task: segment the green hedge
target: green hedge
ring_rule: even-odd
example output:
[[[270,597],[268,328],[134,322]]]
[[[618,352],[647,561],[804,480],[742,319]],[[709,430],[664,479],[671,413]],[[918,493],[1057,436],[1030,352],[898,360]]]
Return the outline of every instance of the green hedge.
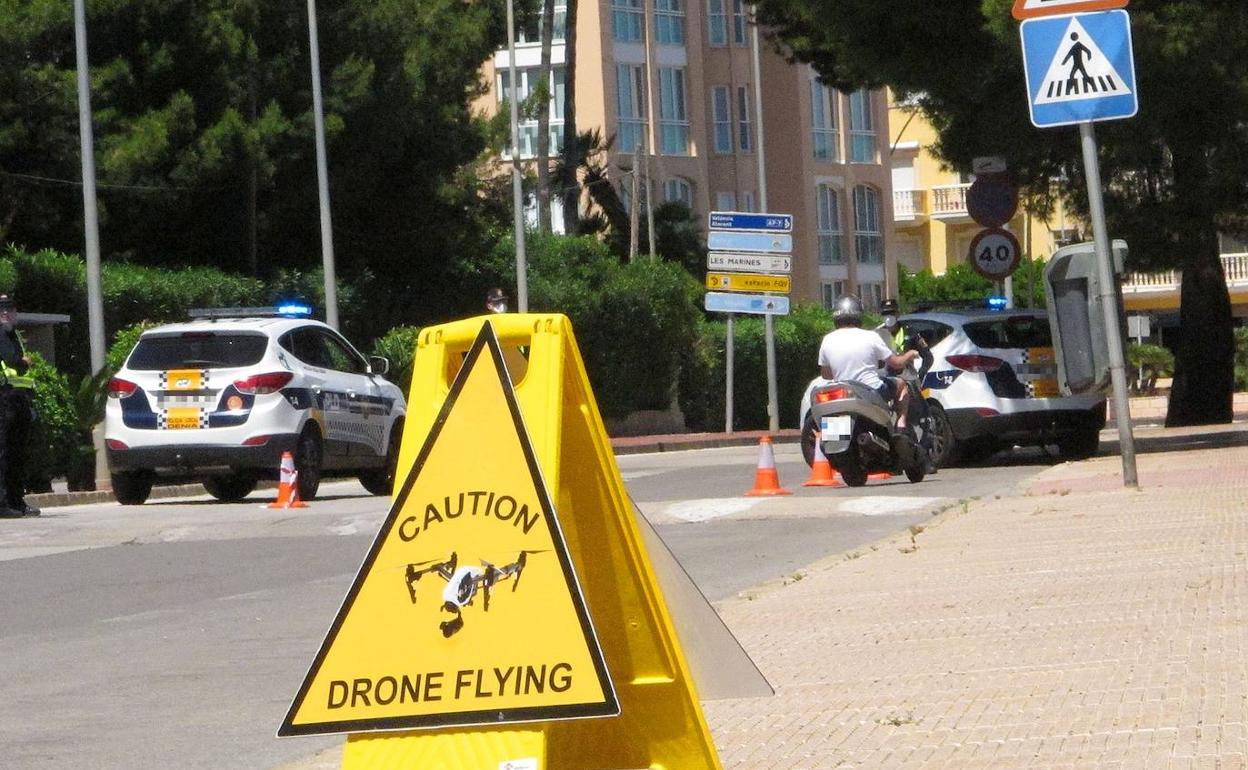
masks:
[[[684,351],[697,342],[702,288],[676,263],[644,259],[623,265],[604,244],[591,237],[534,236],[527,242],[530,310],[561,312],[570,317],[601,412],[609,419],[617,419],[639,410],[668,408],[673,398]],[[513,249],[510,239],[502,238],[494,249],[494,283],[514,286]]]
[[[144,322],[163,323],[186,320],[188,310],[197,307],[232,307],[269,305],[283,299],[302,298],[319,308],[324,306],[322,271],[281,271],[268,281],[203,267],[169,269],[105,262],[101,267],[106,342],[111,342],[116,331]],[[58,366],[67,373],[82,374],[90,370],[85,268],[81,257],[49,250],[30,253],[11,245],[0,254],[0,290],[15,294],[20,311],[70,315],[70,323],[55,328]],[[370,310],[361,306],[362,289],[353,283],[340,281],[338,292],[341,326],[351,340],[370,327]]]
[[[818,350],[822,339],[833,327],[831,314],[819,305],[797,304],[790,315],[774,318],[779,420],[781,428],[797,428],[800,403],[807,385],[818,373]],[[698,341],[683,360],[680,389],[680,401],[689,429],[697,431],[722,431],[725,426],[725,402],[726,322],[711,319],[700,324]],[[764,321],[760,318],[738,317],[734,323],[734,430],[766,429],[768,425],[766,361]],[[874,325],[874,318],[866,318],[863,323]]]

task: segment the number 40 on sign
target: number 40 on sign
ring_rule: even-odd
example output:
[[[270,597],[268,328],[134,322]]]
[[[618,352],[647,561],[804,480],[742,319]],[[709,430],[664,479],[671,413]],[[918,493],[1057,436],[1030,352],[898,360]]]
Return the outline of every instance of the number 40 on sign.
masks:
[[[968,260],[973,269],[985,278],[995,281],[1002,280],[1012,274],[1018,266],[1021,258],[1021,248],[1015,236],[1008,231],[998,228],[989,228],[978,233],[972,241],[969,249]]]

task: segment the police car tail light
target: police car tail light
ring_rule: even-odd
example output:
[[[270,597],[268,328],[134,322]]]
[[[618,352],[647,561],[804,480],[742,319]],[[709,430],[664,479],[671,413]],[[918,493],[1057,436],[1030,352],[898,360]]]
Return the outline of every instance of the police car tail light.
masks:
[[[951,355],[946,357],[950,364],[960,369],[971,372],[984,373],[996,371],[1004,364],[1003,360],[995,357],[980,355]]]
[[[850,390],[840,387],[835,387],[815,391],[814,398],[817,403],[826,403],[831,401],[844,399],[850,397]]]
[[[254,375],[234,381],[235,388],[243,394],[252,395],[265,395],[275,393],[287,385],[294,376],[289,372],[272,372]]]
[[[130,449],[128,445],[121,441],[116,439],[106,439],[105,443],[107,448],[113,450],[125,450]]]
[[[136,383],[118,377],[114,377],[109,380],[107,388],[107,396],[114,398],[125,398],[130,396],[136,391],[138,387]]]
[[[272,436],[266,435],[260,435],[258,436],[253,436],[246,439],[242,442],[242,446],[265,446],[269,441]]]

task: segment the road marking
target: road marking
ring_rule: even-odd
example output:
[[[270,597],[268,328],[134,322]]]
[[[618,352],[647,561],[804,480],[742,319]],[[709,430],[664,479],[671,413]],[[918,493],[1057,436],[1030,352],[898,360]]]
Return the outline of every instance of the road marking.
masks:
[[[664,515],[679,519],[690,523],[701,522],[745,512],[762,502],[762,499],[729,498],[725,499],[702,499],[678,502],[669,506],[663,511]]]
[[[951,498],[935,497],[867,496],[848,500],[840,505],[840,511],[850,513],[857,513],[865,516],[888,515],[907,512],[927,507],[935,507],[947,501]]]
[[[328,531],[340,536],[348,536],[357,534],[362,531],[366,531],[370,533],[375,532],[378,524],[375,517],[356,516],[349,519],[338,525],[328,527]]]
[[[670,472],[673,469],[639,469],[635,470],[620,471],[622,478],[626,481],[657,475]]]

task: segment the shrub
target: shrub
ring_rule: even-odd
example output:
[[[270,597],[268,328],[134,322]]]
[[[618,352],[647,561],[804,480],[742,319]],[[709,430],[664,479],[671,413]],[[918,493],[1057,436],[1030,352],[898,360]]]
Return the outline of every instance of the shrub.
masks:
[[[1235,385],[1237,390],[1248,390],[1248,327],[1241,327],[1234,330],[1235,349],[1234,366]]]
[[[779,420],[781,427],[798,427],[799,406],[807,385],[818,373],[818,349],[823,337],[833,328],[831,314],[819,304],[797,304],[789,316],[780,316],[774,319]],[[700,338],[693,353],[685,357],[681,381],[681,404],[691,428],[697,430],[723,430],[725,410],[725,354],[726,324],[722,321],[706,321],[700,328]],[[766,429],[769,425],[764,321],[757,317],[738,317],[734,324],[734,430]],[[873,318],[864,318],[864,325],[873,325]]]
[[[1173,376],[1175,362],[1173,354],[1167,349],[1158,345],[1132,343],[1127,347],[1127,373],[1131,380],[1130,386],[1135,393],[1151,393],[1155,391],[1157,379]]]
[[[410,392],[414,360],[420,329],[412,326],[400,326],[392,329],[374,343],[373,354],[383,356],[390,361],[390,369],[386,377],[400,388],[406,397]]]
[[[27,489],[32,492],[50,492],[51,479],[67,475],[72,459],[78,452],[77,421],[74,399],[67,377],[36,353],[30,352],[32,363],[28,374],[35,380],[34,404],[37,416],[32,428],[27,463]]]

